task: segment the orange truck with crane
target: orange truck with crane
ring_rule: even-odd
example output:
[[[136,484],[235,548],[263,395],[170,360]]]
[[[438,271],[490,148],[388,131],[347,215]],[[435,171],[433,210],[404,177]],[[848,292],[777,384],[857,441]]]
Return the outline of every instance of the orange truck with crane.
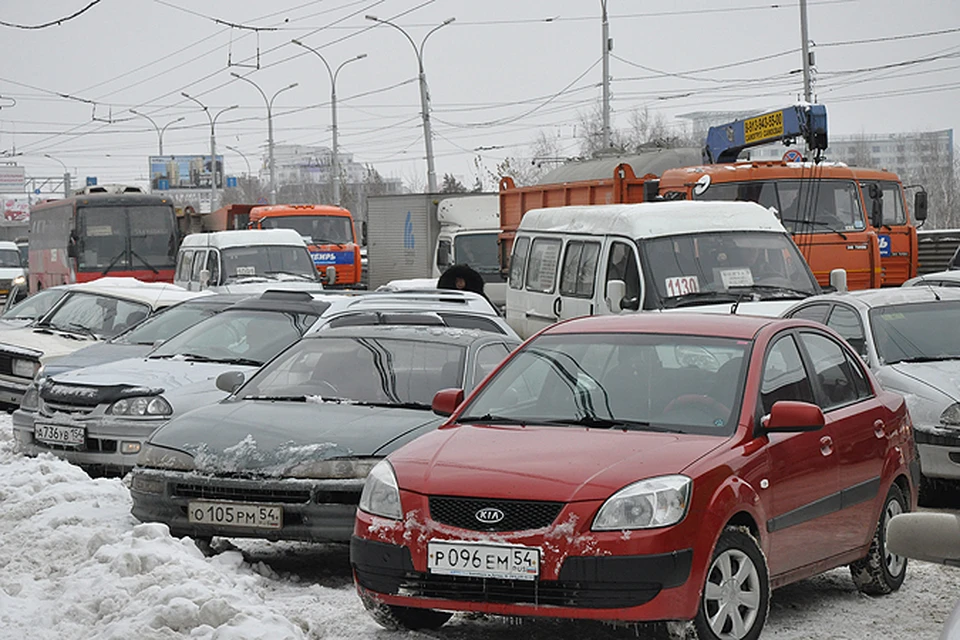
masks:
[[[924,221],[927,213],[926,192],[916,192],[912,215],[906,206],[903,186],[895,173],[820,161],[820,155],[827,146],[826,113],[824,106],[804,104],[711,128],[702,155],[702,164],[669,168],[637,177],[630,163],[622,163],[614,169],[612,178],[583,180],[516,188],[509,177],[500,180],[501,242],[502,266],[507,266],[513,235],[524,212],[533,208],[581,204],[628,203],[659,199],[746,200],[775,208],[821,285],[829,285],[831,271],[842,267],[847,273],[847,286],[852,289],[898,286],[918,273],[917,227],[914,221]],[[744,149],[774,142],[790,143],[802,137],[810,150],[817,154],[813,163],[798,156],[794,161],[736,162],[737,157]]]

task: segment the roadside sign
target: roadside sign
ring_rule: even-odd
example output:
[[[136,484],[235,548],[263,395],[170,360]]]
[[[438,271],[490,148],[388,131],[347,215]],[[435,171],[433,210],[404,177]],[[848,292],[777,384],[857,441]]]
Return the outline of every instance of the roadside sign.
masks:
[[[93,176],[87,176],[86,179],[86,186],[96,186],[97,184],[97,177]]]
[[[790,149],[784,153],[783,158],[783,162],[802,162],[803,158],[802,154],[798,150]]]
[[[262,197],[260,197],[259,199],[258,197],[257,204],[260,205],[265,205],[268,203],[266,199]]]
[[[0,192],[23,192],[25,184],[25,167],[14,165],[0,165]]]
[[[165,190],[163,191],[169,190],[170,186],[169,180],[164,178],[165,179],[158,179],[157,184],[157,189],[160,190]]]
[[[226,176],[226,184],[227,188],[236,188],[238,185],[238,180],[236,176]]]

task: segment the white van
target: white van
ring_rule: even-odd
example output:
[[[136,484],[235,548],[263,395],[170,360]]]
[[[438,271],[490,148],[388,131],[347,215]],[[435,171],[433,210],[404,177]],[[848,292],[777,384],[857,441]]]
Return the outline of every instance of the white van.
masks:
[[[322,289],[309,250],[299,233],[290,229],[270,229],[266,230],[238,230],[191,234],[183,239],[178,254],[174,283],[191,291],[208,290],[219,293],[257,293],[270,289],[301,290],[314,291]]]
[[[821,291],[798,247],[772,211],[751,202],[668,201],[635,204],[572,206],[530,210],[524,215],[514,240],[506,299],[506,320],[524,339],[553,322],[579,316],[649,310],[663,311],[677,309],[777,316],[794,301]]]
[[[0,300],[6,299],[10,292],[15,287],[25,285],[26,281],[24,266],[22,259],[22,255],[18,246],[14,241],[0,241]]]

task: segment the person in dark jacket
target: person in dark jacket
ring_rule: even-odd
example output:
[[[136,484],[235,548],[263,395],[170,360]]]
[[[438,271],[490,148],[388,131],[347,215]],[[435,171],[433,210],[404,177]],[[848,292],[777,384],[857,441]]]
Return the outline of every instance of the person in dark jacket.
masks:
[[[485,296],[484,289],[484,282],[482,276],[472,268],[465,264],[456,264],[445,270],[438,280],[437,285],[437,289],[454,289],[470,291]]]

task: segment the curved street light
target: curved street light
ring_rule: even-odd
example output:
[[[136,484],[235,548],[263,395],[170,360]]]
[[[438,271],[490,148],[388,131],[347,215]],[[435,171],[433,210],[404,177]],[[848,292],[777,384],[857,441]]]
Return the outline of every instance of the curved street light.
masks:
[[[269,100],[266,95],[259,85],[247,77],[231,72],[231,75],[236,78],[247,82],[254,86],[264,99],[267,108],[268,126],[268,153],[270,168],[270,204],[276,204],[276,174],[274,156],[273,128],[272,121],[272,106],[273,102],[279,94],[287,90],[297,87],[299,83],[293,83],[276,91]]]
[[[247,167],[247,176],[251,175],[251,166],[247,157],[244,153],[237,148],[229,145],[225,145],[225,148],[234,152],[241,156],[245,162]]]
[[[129,111],[134,114],[142,117],[150,121],[158,133],[159,143],[158,155],[163,155],[163,134],[168,127],[173,124],[185,120],[185,117],[180,117],[168,123],[162,127],[158,126],[154,119],[147,115],[134,109],[130,109]]]
[[[211,213],[217,209],[218,201],[217,164],[215,137],[215,124],[217,119],[225,112],[239,108],[239,105],[232,105],[221,110],[215,115],[211,115],[209,108],[196,98],[184,92],[180,92],[182,96],[198,104],[203,110],[207,116],[210,123],[210,143],[211,165]]]
[[[428,191],[434,194],[437,190],[437,184],[434,163],[432,133],[429,112],[429,96],[423,62],[423,50],[426,40],[437,30],[454,22],[455,18],[451,17],[426,33],[418,47],[412,38],[403,28],[388,20],[378,18],[372,15],[366,15],[365,19],[394,27],[404,35],[413,47],[418,61],[420,93],[421,101],[421,111],[427,159],[428,177]]]
[[[317,55],[323,63],[329,75],[331,86],[332,130],[332,168],[334,176],[333,185],[333,201],[338,207],[341,203],[341,180],[338,147],[338,128],[337,111],[336,80],[341,69],[348,64],[367,57],[366,53],[360,54],[341,63],[334,71],[320,52],[296,39],[292,39],[292,43],[307,49]]]
[[[71,176],[65,163],[51,155],[47,153],[43,153],[44,157],[58,162],[63,168],[64,173],[63,176],[63,189],[65,198],[70,197],[71,183]]]

